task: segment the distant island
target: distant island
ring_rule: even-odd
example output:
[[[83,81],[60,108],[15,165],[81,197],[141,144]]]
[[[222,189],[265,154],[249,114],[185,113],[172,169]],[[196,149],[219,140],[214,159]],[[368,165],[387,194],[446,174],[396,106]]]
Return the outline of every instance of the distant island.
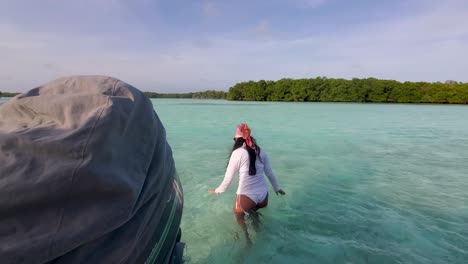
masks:
[[[240,82],[231,87],[227,95],[228,100],[258,101],[317,102],[361,102],[384,103],[430,103],[453,104],[468,104],[468,83],[464,83],[452,81],[430,83],[426,82],[401,82],[393,80],[381,80],[374,78],[359,79],[355,78],[351,80],[320,77],[309,79],[291,79],[287,78],[276,81],[268,81],[262,80],[258,81]]]
[[[13,97],[19,94],[20,93],[3,92],[0,91],[0,97]]]
[[[220,91],[209,90],[201,92],[183,93],[164,93],[148,92],[144,92],[145,95],[150,98],[176,98],[199,99],[226,99],[227,93],[223,91]],[[2,92],[0,90],[0,97],[13,97],[19,94],[20,93]]]
[[[285,78],[277,81],[265,80],[256,81],[240,82],[229,88],[228,92],[210,90],[209,91],[194,93],[177,93],[165,94],[145,92],[146,95],[151,98],[184,98],[207,99],[224,99],[238,101],[274,101],[297,102],[349,102],[392,103],[427,103],[450,104],[468,104],[468,83],[464,83],[455,81],[437,82],[432,83],[426,82],[401,82],[393,80],[382,80],[374,78],[359,79],[355,77],[351,80],[321,77],[307,79],[295,79]]]
[[[286,78],[275,81],[267,80],[240,82],[229,88],[229,92],[210,90],[201,92],[183,93],[167,93],[143,92],[148,98],[176,98],[199,99],[224,99],[238,101],[273,101],[296,102],[344,102],[397,103],[426,103],[449,104],[468,104],[468,83],[464,83],[450,80],[445,82],[401,82],[393,80],[382,80],[374,78],[359,79],[355,78],[350,80],[338,78],[317,77],[306,79],[294,79]],[[13,97],[19,93],[0,92],[0,97]]]
[[[144,92],[145,95],[150,98],[177,98],[198,99],[226,99],[227,95],[227,93],[223,91],[220,91],[208,90],[206,91],[201,92],[185,93],[164,93],[148,92]]]

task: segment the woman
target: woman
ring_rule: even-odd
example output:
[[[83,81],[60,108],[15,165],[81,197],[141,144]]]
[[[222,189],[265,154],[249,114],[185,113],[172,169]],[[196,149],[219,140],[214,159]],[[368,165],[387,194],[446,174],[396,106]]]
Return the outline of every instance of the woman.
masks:
[[[236,128],[233,148],[223,181],[219,187],[208,192],[217,194],[225,192],[228,187],[237,173],[239,174],[239,182],[234,206],[234,210],[237,221],[245,233],[248,243],[251,243],[244,220],[244,215],[249,215],[254,213],[260,208],[266,207],[268,203],[268,186],[263,175],[266,175],[271,183],[276,194],[284,195],[285,193],[279,186],[271,168],[268,157],[260,148],[256,143],[253,137],[251,137],[251,131],[247,124],[241,123]]]

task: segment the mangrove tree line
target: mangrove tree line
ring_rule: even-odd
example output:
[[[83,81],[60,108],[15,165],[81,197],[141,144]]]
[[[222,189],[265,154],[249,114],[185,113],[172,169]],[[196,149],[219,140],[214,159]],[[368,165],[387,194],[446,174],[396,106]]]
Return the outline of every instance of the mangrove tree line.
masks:
[[[217,91],[209,90],[207,91],[200,92],[184,93],[164,93],[148,92],[144,92],[145,95],[150,98],[183,98],[204,99],[226,99],[226,95],[227,93],[223,91]]]
[[[231,87],[227,95],[227,100],[266,101],[297,101],[320,102],[364,102],[387,103],[443,103],[464,104],[468,104],[468,83],[461,83],[454,81],[438,82],[434,83],[422,82],[401,82],[393,80],[381,80],[374,78],[359,79],[355,78],[351,80],[320,77],[309,79],[291,79],[287,78],[276,81],[268,81],[262,80],[258,81],[240,82]]]
[[[1,92],[0,90],[0,97],[13,97],[17,95],[18,94],[20,93],[5,92]]]

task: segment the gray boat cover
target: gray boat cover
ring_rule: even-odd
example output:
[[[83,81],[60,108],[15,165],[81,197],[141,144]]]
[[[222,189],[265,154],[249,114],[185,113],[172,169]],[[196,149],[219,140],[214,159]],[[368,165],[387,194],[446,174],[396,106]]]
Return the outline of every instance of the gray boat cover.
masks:
[[[103,76],[76,76],[56,80],[17,96],[0,106],[0,263],[160,263],[165,262],[176,241],[182,210],[183,197],[176,171],[171,149],[166,140],[165,130],[154,110],[151,101],[139,90],[117,79]]]

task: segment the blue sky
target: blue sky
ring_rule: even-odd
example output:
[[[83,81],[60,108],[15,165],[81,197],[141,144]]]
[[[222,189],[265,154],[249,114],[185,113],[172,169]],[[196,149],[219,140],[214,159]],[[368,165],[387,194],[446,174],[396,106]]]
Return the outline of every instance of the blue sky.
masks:
[[[0,91],[26,91],[50,80],[69,75],[94,74],[114,76],[145,91],[168,92],[186,92],[212,89],[226,90],[237,82],[262,79],[275,80],[283,78],[312,78],[318,76],[350,79],[372,77],[405,81],[437,81],[454,80],[468,82],[468,1],[462,0],[396,0],[392,1],[374,0],[246,0],[226,1],[204,0],[49,0],[0,0]]]

